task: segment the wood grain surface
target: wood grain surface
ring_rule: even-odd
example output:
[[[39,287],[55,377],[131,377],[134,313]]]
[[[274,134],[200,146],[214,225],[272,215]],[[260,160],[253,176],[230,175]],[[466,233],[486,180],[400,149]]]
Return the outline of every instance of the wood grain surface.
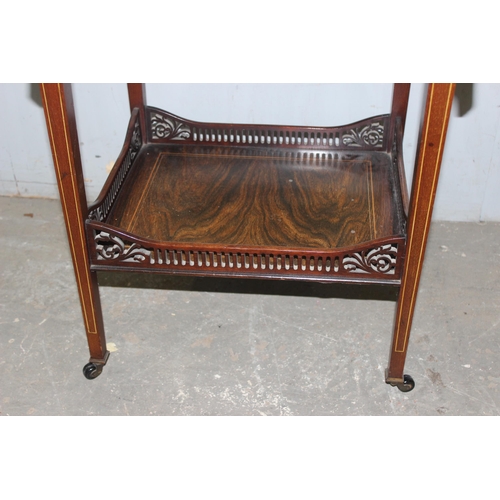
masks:
[[[113,225],[141,237],[159,241],[208,243],[228,245],[316,248],[334,248],[345,247],[396,234],[401,224],[397,214],[390,157],[383,153],[359,153],[355,155],[320,155],[304,152],[292,155],[274,154],[268,150],[161,145],[145,147],[108,220]]]

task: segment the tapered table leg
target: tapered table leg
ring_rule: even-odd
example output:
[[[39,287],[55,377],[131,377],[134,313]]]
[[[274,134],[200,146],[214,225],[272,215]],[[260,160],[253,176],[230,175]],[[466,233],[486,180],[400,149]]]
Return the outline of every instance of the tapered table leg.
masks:
[[[40,84],[48,132],[64,217],[80,300],[90,353],[90,363],[95,365],[95,369],[90,367],[85,374],[88,378],[94,378],[99,374],[109,355],[106,345],[101,307],[96,273],[90,271],[89,257],[84,224],[87,213],[87,206],[73,103],[71,88],[69,84]]]
[[[403,391],[411,390],[414,385],[413,379],[404,375],[404,368],[411,328],[430,224],[444,146],[455,86],[454,84],[429,84],[427,100],[418,159],[414,173],[410,203],[407,234],[408,236],[402,280],[397,305],[393,338],[389,363],[386,375],[386,382],[397,386]]]

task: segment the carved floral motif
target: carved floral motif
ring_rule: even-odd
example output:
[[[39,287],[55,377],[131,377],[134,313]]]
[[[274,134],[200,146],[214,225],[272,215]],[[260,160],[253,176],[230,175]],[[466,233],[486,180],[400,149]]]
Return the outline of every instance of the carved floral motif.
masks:
[[[398,245],[394,243],[383,244],[379,247],[343,255],[335,258],[335,264],[331,263],[326,265],[322,258],[308,257],[292,257],[286,254],[270,256],[266,254],[246,254],[242,257],[239,253],[180,250],[169,250],[152,247],[148,249],[137,243],[125,242],[117,235],[106,231],[97,231],[95,237],[97,260],[103,264],[134,263],[147,266],[171,268],[191,267],[208,268],[222,268],[246,270],[275,270],[279,274],[299,274],[319,271],[332,277],[336,275],[340,276],[357,275],[361,278],[367,276],[378,277],[390,275],[395,277],[398,249]]]
[[[393,274],[397,256],[397,246],[392,244],[387,244],[380,247],[364,251],[354,253],[344,256],[343,261],[342,261],[344,269],[350,272],[372,273],[374,272],[386,274]]]
[[[95,235],[96,249],[99,260],[109,260],[125,262],[142,262],[151,255],[151,251],[143,248],[139,245],[135,243],[127,247],[121,238],[103,231],[101,231]]]
[[[158,113],[153,113],[151,116],[151,130],[153,139],[166,139],[181,140],[190,138],[191,134],[191,128],[186,124],[170,117],[164,116]]]
[[[250,260],[244,264],[239,265],[235,254],[230,253],[226,254],[215,252],[210,260],[207,252],[196,252],[187,258],[181,256],[187,252],[176,250],[172,251],[157,249],[145,249],[138,243],[127,244],[119,237],[104,231],[96,232],[95,241],[98,261],[131,262],[142,263],[146,261],[153,265],[182,266],[187,265],[191,266],[226,267],[226,265],[230,268],[235,266],[249,268],[251,259],[255,263],[259,258],[263,269],[273,269],[275,264],[270,264],[267,254],[249,254]],[[376,248],[348,254],[341,257],[341,266],[324,269],[327,274],[331,272],[335,274],[343,270],[349,273],[372,274],[394,274],[395,270],[398,250],[397,244],[389,243]],[[292,272],[298,269],[291,266],[287,267],[283,265],[276,268],[284,272]],[[275,255],[277,262],[283,262],[291,257]],[[314,269],[319,270],[323,269],[322,265],[318,267],[319,260],[315,260]],[[303,265],[301,271],[307,271]],[[164,260],[160,255],[165,256]]]
[[[372,147],[378,146],[379,147],[383,145],[384,131],[384,125],[379,122],[374,122],[358,129],[352,129],[348,132],[342,135],[342,141],[343,145],[351,147],[371,146]]]

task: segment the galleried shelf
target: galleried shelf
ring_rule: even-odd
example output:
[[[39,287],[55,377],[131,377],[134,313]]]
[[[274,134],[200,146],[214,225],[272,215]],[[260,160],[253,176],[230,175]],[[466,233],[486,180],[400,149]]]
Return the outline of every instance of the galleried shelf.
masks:
[[[113,268],[166,271],[186,274],[243,276],[264,278],[319,279],[327,281],[399,283],[405,244],[405,196],[401,189],[404,173],[401,157],[401,126],[392,139],[388,138],[389,116],[381,116],[340,128],[311,128],[194,123],[154,108],[145,108],[145,129],[141,128],[139,109],[133,112],[124,149],[99,199],[90,209],[86,225],[90,244],[92,269]]]
[[[146,105],[143,84],[129,84],[131,115],[123,149],[96,202],[87,208],[69,85],[42,84],[45,110],[79,289],[92,359],[84,369],[86,378],[96,378],[107,359],[96,275],[98,270],[129,270],[189,275],[383,284],[401,287],[392,350],[386,381],[406,392],[413,389],[414,381],[403,372],[415,295],[407,292],[417,289],[453,90],[452,84],[430,85],[423,142],[415,174],[411,204],[407,192],[402,148],[409,84],[396,84],[391,112],[344,126],[320,127],[224,124],[195,122]],[[67,137],[71,137],[71,155],[68,151]]]

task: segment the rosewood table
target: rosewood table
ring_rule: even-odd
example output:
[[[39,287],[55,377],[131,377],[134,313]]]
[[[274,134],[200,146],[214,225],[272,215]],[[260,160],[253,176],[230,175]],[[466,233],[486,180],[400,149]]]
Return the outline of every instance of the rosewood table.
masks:
[[[399,288],[392,344],[385,382],[405,392],[414,389],[414,380],[404,372],[411,327],[455,84],[429,84],[420,142],[410,197],[407,190],[402,148],[410,84],[395,84],[391,112],[347,125],[328,127],[277,126],[195,122],[146,105],[145,84],[128,84],[131,116],[122,150],[96,202],[87,207],[71,88],[70,84],[41,84],[46,121],[91,358],[82,371],[89,380],[97,377],[108,360],[97,276],[98,271],[132,271],[187,275],[290,280],[308,280],[328,283],[377,284]]]

